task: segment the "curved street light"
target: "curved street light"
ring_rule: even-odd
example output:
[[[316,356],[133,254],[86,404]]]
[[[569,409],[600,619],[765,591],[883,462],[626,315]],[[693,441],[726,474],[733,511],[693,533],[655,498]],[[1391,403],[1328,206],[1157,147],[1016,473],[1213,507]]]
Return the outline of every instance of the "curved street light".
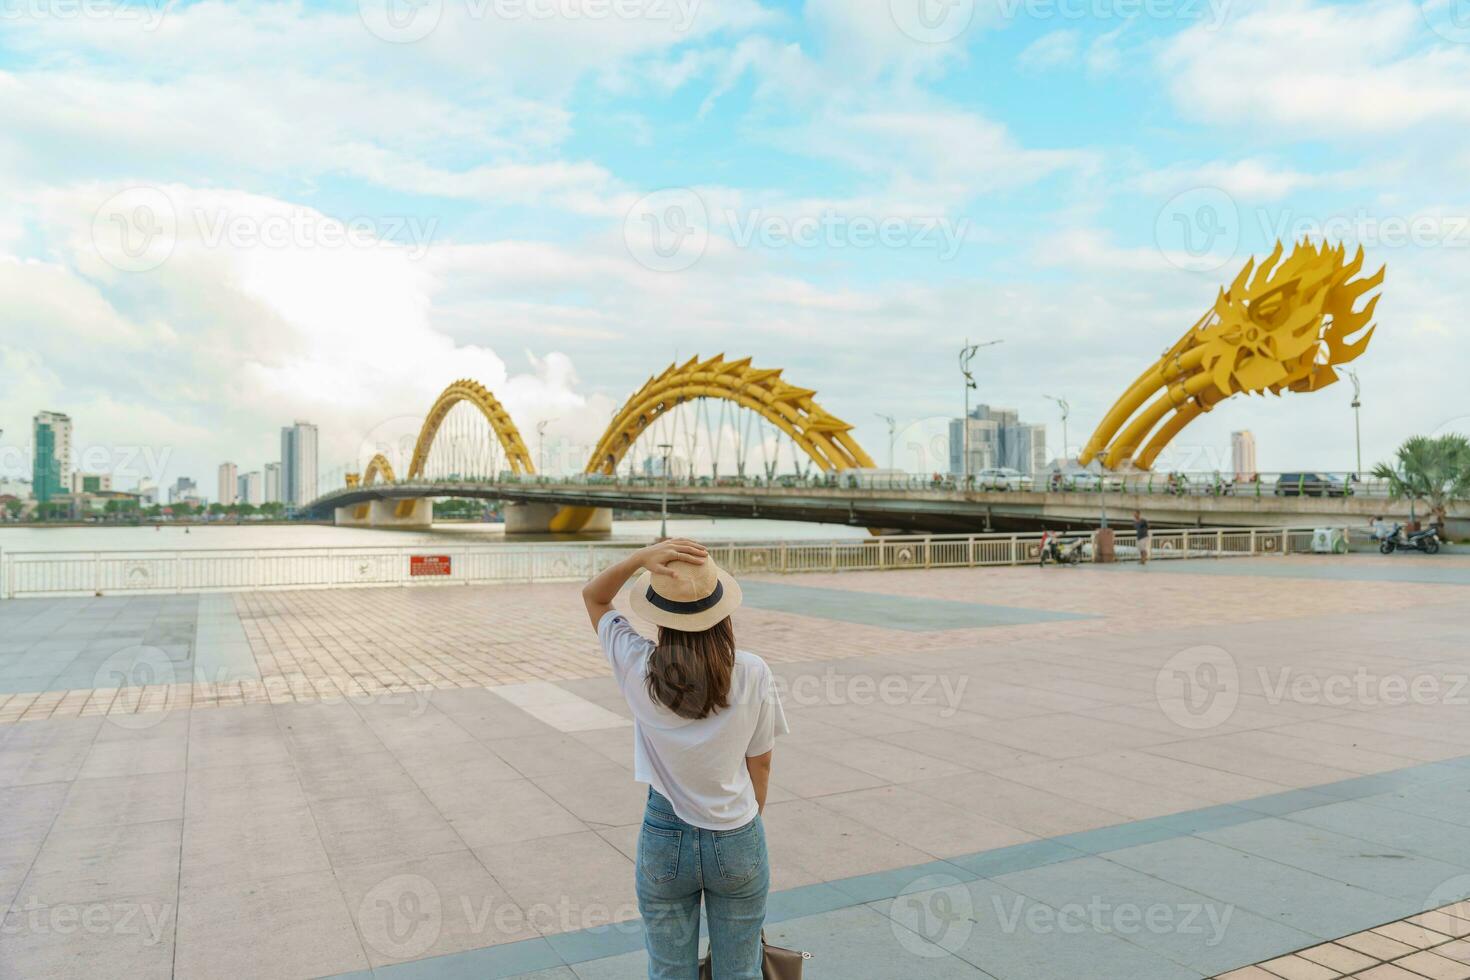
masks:
[[[962,467],[963,477],[962,490],[968,490],[970,482],[970,461],[969,392],[977,387],[970,365],[973,361],[979,349],[994,346],[1004,342],[1000,339],[972,344],[967,339],[959,354],[959,366],[965,381],[964,402],[964,413],[961,420],[962,428],[962,452],[963,456]]]

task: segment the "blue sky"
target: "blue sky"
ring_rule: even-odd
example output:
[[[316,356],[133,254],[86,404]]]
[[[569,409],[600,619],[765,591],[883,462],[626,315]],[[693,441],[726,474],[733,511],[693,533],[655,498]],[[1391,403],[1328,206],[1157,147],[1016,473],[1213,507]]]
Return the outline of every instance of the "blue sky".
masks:
[[[1363,358],[1365,463],[1384,457],[1406,434],[1466,426],[1464,313],[1470,238],[1464,174],[1470,161],[1470,34],[1449,2],[1120,0],[372,0],[339,4],[0,0],[0,257],[1,473],[28,470],[29,416],[44,407],[74,415],[79,445],[118,455],[146,446],[163,483],[188,473],[208,488],[222,459],[252,470],[275,456],[278,426],[300,416],[322,426],[324,470],[352,465],[382,430],[408,426],[450,379],[476,376],[500,395],[526,432],[544,418],[569,467],[631,390],[673,358],[720,351],[780,367],[848,421],[875,456],[887,440],[880,411],[923,433],[959,408],[955,352],[967,337],[1005,339],[984,357],[978,397],[1050,423],[1054,451],[1062,436],[1048,393],[1070,398],[1074,447],[1138,372],[1189,327],[1249,256],[1266,254],[1277,235],[1315,234],[1365,244],[1370,264],[1389,267],[1374,345]],[[1231,401],[1182,435],[1176,465],[1207,469],[1227,460],[1231,429],[1256,431],[1262,469],[1352,466],[1350,390],[1343,384],[1309,396]],[[659,256],[647,235],[693,214],[695,253]],[[128,253],[146,219],[160,222],[141,254]],[[781,236],[792,225],[821,231],[798,243]],[[943,465],[913,453],[909,469]]]

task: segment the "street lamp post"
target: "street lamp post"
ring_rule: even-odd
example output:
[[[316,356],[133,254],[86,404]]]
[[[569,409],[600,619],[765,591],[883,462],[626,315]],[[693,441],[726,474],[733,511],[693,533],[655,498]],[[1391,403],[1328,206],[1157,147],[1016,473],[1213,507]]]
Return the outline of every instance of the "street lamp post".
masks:
[[[1351,405],[1354,412],[1356,457],[1356,474],[1360,479],[1362,476],[1360,409],[1361,405],[1360,394],[1360,382],[1355,370],[1349,370],[1348,374],[1353,386],[1353,397]]]
[[[969,394],[971,390],[977,388],[970,366],[979,349],[1000,344],[1003,340],[994,340],[971,345],[966,337],[966,343],[959,353],[959,365],[965,382],[964,399],[964,414],[961,419],[962,427],[962,449],[963,459],[962,466],[963,480],[962,489],[968,489],[970,483]]]
[[[1066,399],[1048,395],[1044,395],[1042,396],[1056,403],[1060,408],[1063,433],[1062,459],[1065,463],[1069,458],[1069,445],[1067,423],[1071,407]]]
[[[540,421],[536,426],[538,441],[537,474],[540,476],[545,476],[544,455],[544,436],[546,428],[550,423],[559,420],[554,418]]]
[[[880,413],[875,413],[876,416],[887,423],[888,429],[888,468],[892,471],[894,464],[894,449],[896,426],[896,421],[893,416]]]
[[[661,497],[661,521],[660,540],[667,539],[668,493],[670,478],[670,464],[673,445],[668,443],[662,443],[657,445],[662,454],[663,470],[663,485]]]

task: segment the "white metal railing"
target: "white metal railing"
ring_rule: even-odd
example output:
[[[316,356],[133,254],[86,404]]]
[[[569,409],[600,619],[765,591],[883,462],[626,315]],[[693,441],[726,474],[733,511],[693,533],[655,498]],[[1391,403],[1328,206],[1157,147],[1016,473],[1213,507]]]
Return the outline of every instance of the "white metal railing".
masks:
[[[569,581],[586,579],[641,545],[611,542],[578,544],[373,546],[340,548],[278,548],[154,551],[16,551],[0,553],[0,597],[167,593],[387,586]],[[722,542],[709,545],[717,562],[734,573],[788,573],[1014,565],[1038,561],[1041,533],[1021,534],[913,535],[812,541]],[[1272,527],[1160,530],[1153,532],[1153,558],[1164,560],[1303,552],[1311,550],[1313,529]],[[1135,560],[1138,554],[1132,530],[1114,532],[1117,560]],[[447,574],[415,574],[429,569],[422,557],[448,557]],[[1089,555],[1096,555],[1095,536],[1092,540]]]

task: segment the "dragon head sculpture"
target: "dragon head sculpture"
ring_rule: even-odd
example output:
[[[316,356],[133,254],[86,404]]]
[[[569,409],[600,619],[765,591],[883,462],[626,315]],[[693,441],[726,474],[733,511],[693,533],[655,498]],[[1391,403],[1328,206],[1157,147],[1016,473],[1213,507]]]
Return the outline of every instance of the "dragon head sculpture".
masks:
[[[1358,300],[1383,282],[1385,270],[1357,279],[1365,258],[1360,247],[1350,261],[1344,246],[1315,245],[1304,239],[1283,259],[1284,247],[1280,242],[1260,265],[1248,260],[1229,288],[1221,290],[1212,308],[1117,401],[1092,436],[1078,459],[1084,465],[1100,455],[1109,469],[1126,462],[1147,470],[1167,443],[1191,421],[1231,395],[1315,391],[1337,381],[1336,366],[1352,361],[1366,349],[1374,330],[1370,323],[1379,297],[1374,295],[1358,310]]]

